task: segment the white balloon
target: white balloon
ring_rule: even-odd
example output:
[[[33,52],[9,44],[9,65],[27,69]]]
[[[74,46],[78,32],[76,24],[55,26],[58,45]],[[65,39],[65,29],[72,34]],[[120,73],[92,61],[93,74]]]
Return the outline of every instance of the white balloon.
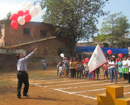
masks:
[[[32,2],[28,2],[26,7],[29,11],[32,7],[34,7],[33,3]]]
[[[20,16],[18,19],[18,23],[21,25],[24,25],[25,24],[25,20],[24,17]]]
[[[26,7],[28,3],[27,1],[23,1],[22,3],[22,7]]]
[[[64,55],[62,52],[60,55],[63,59]]]
[[[23,7],[19,10],[22,10],[24,13],[27,9],[24,7]]]
[[[36,6],[37,9],[38,11],[38,15],[40,13],[42,9],[40,5]]]
[[[32,7],[29,12],[29,14],[33,17],[35,17],[38,13],[38,11],[36,7]]]

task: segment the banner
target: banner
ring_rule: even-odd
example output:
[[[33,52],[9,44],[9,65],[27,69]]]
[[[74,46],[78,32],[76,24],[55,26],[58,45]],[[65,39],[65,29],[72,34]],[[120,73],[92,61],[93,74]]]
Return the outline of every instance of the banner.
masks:
[[[89,71],[90,72],[94,71],[96,69],[102,65],[107,62],[107,60],[99,44],[98,43],[88,63]]]

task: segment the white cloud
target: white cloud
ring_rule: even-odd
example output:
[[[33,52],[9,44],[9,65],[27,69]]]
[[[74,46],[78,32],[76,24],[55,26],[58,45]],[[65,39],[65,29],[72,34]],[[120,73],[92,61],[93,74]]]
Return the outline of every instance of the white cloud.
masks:
[[[8,13],[18,5],[19,4],[17,4],[13,2],[12,3],[6,2],[0,2],[0,20],[6,17]]]

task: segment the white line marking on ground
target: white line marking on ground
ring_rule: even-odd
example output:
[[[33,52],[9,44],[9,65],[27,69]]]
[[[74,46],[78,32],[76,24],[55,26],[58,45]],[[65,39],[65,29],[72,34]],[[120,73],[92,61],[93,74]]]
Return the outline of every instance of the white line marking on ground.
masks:
[[[29,83],[36,86],[42,87],[44,86],[40,85],[40,83]]]
[[[87,98],[89,98],[94,100],[98,99],[95,97],[91,97],[86,95],[76,94],[76,92],[70,92],[59,89],[51,88],[52,89],[56,91],[62,92],[65,93],[72,94],[77,96],[81,96]]]
[[[104,83],[102,84],[98,84],[90,85],[78,86],[72,87],[60,88],[58,89],[67,89],[78,88],[89,87],[96,86],[100,86],[105,85],[116,84],[114,83]],[[126,83],[124,82],[118,82],[118,84],[121,83]],[[93,83],[93,82],[92,81],[92,83]]]
[[[98,89],[88,90],[89,91],[95,91],[106,90],[106,88],[100,88],[102,89]]]
[[[107,81],[109,80],[104,80],[102,81],[95,81],[91,82],[93,81],[87,82],[82,82],[72,83],[68,83],[64,84],[54,85],[44,86],[44,87],[57,86],[61,86],[68,85],[66,86],[70,85],[83,84],[93,83],[98,82],[102,82]]]
[[[123,93],[126,94],[130,94],[130,92],[125,92],[127,93]]]

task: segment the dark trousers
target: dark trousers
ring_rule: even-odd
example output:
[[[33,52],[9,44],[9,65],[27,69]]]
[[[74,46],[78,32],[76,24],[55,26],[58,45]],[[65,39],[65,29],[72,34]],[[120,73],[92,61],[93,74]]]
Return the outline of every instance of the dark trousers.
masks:
[[[22,83],[24,83],[23,95],[27,95],[29,87],[28,75],[27,72],[23,71],[18,71],[17,74],[18,81],[17,90],[17,96],[21,96],[21,91]]]
[[[78,77],[81,78],[81,70],[77,70],[77,79]]]
[[[70,69],[71,71],[71,78],[77,77],[76,76],[76,69]]]
[[[129,76],[128,79],[129,84],[130,82],[130,71],[128,75]]]
[[[128,80],[128,78],[129,74],[124,73],[123,76],[124,76],[124,80]]]

